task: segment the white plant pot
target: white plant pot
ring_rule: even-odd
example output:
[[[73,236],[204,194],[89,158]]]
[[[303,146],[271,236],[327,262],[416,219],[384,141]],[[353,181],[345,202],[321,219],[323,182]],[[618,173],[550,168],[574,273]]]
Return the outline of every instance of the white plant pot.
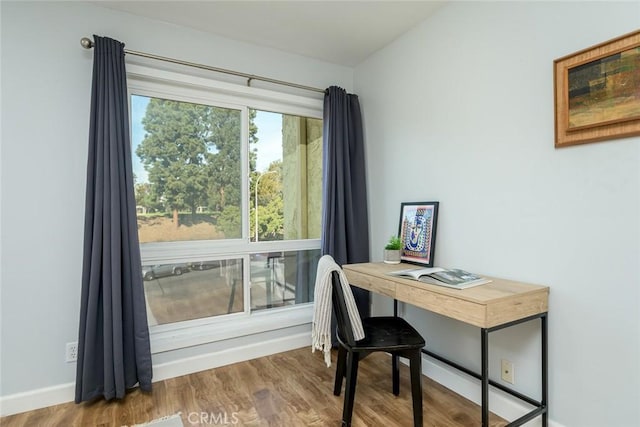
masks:
[[[384,263],[391,264],[399,264],[401,261],[400,257],[401,251],[399,250],[389,250],[385,249],[383,259]]]

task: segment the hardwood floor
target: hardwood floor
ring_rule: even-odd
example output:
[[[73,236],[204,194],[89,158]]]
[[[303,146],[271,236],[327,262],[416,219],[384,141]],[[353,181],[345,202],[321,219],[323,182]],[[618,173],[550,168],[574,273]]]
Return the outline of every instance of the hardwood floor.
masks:
[[[143,393],[138,390],[131,391],[125,399],[109,403],[102,400],[78,405],[69,403],[6,417],[0,419],[1,427],[28,426],[119,426],[136,424],[180,412],[185,427],[219,425],[260,426],[340,426],[344,391],[339,397],[332,395],[336,355],[334,351],[332,368],[326,368],[320,352],[312,353],[307,347],[291,351],[154,383],[152,393]],[[401,365],[400,395],[396,397],[391,392],[391,372],[389,356],[380,353],[371,355],[360,363],[352,426],[413,426],[413,421],[408,367]],[[424,427],[470,427],[480,425],[480,407],[423,376]],[[491,413],[491,427],[502,427],[507,423]]]

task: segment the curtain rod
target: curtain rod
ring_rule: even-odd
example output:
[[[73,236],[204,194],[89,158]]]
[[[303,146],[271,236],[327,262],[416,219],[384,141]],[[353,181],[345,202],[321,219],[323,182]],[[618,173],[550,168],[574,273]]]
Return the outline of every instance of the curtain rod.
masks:
[[[251,80],[257,80],[280,85],[287,86],[299,89],[317,92],[321,93],[325,93],[325,90],[309,86],[302,85],[295,83],[240,72],[191,62],[171,58],[128,49],[124,49],[124,53],[131,55],[187,66],[215,72],[223,73],[245,78],[247,79],[247,86],[250,86]],[[92,40],[84,36],[81,40],[82,47],[86,49],[92,49],[94,44]]]

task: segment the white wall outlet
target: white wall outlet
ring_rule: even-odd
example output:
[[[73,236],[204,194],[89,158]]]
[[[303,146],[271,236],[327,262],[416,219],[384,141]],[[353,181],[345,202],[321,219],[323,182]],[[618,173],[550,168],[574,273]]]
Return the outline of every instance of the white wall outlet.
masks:
[[[65,359],[68,363],[77,361],[78,353],[78,343],[76,342],[71,342],[66,344],[66,348]]]
[[[502,380],[511,384],[515,384],[514,377],[514,368],[513,363],[508,360],[502,358],[501,363],[501,376]]]

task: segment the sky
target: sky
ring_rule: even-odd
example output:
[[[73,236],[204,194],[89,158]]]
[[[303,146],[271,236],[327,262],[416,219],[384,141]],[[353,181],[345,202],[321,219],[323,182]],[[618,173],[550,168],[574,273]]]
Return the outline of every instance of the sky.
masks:
[[[274,113],[257,110],[254,121],[258,129],[257,136],[259,140],[255,146],[257,149],[256,170],[260,172],[266,171],[271,163],[276,160],[282,160],[282,114],[278,113]]]
[[[133,172],[135,176],[135,183],[141,183],[148,182],[148,175],[143,166],[139,158],[136,154],[136,150],[144,138],[145,132],[141,121],[145,114],[146,108],[150,98],[133,95],[131,98],[131,135]]]
[[[270,163],[276,160],[282,160],[282,114],[261,111],[257,110],[255,121],[258,128],[257,136],[259,140],[255,147],[257,150],[257,159],[256,163],[257,171],[263,172],[267,170]],[[145,135],[145,131],[142,122],[150,98],[142,96],[134,95],[131,98],[131,134],[133,171],[136,177],[135,182],[140,183],[148,182],[148,175],[143,166],[139,158],[135,153],[137,148],[143,140]]]

